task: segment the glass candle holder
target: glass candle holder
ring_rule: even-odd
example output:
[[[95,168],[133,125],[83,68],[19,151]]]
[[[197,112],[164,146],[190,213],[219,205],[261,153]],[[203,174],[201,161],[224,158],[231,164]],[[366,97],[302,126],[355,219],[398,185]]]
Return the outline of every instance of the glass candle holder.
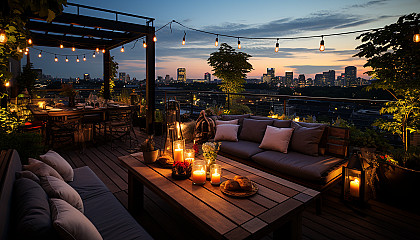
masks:
[[[185,141],[183,140],[176,140],[178,141],[174,141],[173,146],[174,144],[173,151],[173,156],[174,162],[177,161],[183,162],[184,161],[184,157]]]
[[[206,164],[204,161],[200,160],[195,160],[192,167],[192,181],[194,185],[204,185],[206,181]]]
[[[184,152],[184,157],[186,162],[188,162],[192,164],[194,161],[195,157],[195,153],[194,149],[186,149]]]
[[[217,164],[212,164],[210,167],[210,181],[212,185],[220,185],[221,181],[221,165]]]

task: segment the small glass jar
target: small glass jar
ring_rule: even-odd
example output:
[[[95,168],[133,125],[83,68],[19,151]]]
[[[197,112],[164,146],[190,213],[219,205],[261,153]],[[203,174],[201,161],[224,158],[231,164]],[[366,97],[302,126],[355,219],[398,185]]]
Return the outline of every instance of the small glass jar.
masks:
[[[194,185],[204,185],[206,181],[206,165],[205,161],[199,160],[195,160],[192,167],[192,181]]]
[[[186,149],[184,152],[184,157],[185,161],[191,163],[191,165],[194,161],[195,157],[195,153],[194,149]]]
[[[210,167],[210,181],[212,185],[220,185],[221,181],[221,165],[217,164],[212,164]]]
[[[179,161],[183,162],[184,160],[184,158],[185,142],[182,138],[182,140],[177,140],[173,142],[173,157],[174,161]]]

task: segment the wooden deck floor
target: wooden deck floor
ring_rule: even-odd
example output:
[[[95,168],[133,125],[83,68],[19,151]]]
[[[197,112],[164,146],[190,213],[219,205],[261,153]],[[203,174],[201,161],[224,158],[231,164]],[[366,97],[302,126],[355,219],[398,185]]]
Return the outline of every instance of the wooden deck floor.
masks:
[[[371,200],[369,209],[358,211],[352,209],[341,202],[339,198],[339,191],[338,187],[328,191],[325,197],[322,215],[315,215],[315,206],[310,206],[303,212],[303,239],[420,239],[420,215],[398,209],[377,201]],[[88,165],[107,186],[126,208],[127,206],[127,191],[128,187],[127,172],[119,162],[118,157],[129,154],[128,149],[128,144],[118,140],[112,149],[109,143],[89,144],[83,153],[78,149],[56,149],[75,168]],[[137,221],[156,239],[196,239],[201,236],[197,229],[192,229],[186,220],[167,205],[164,201],[147,189],[145,189],[145,208],[147,212]],[[137,137],[140,142],[145,138],[144,134],[137,132]],[[270,235],[263,239],[272,239]],[[161,145],[161,140],[156,142]]]

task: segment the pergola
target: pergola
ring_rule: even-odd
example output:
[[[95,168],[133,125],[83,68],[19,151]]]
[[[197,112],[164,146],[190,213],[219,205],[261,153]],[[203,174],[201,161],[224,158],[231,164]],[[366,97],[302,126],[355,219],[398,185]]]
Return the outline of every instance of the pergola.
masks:
[[[33,44],[38,46],[59,47],[61,43],[69,47],[74,47],[78,49],[96,50],[97,48],[104,49],[103,60],[104,92],[104,99],[110,99],[110,90],[109,86],[110,78],[110,50],[116,48],[140,38],[145,37],[147,46],[146,49],[146,98],[147,106],[146,111],[147,117],[147,129],[148,133],[153,133],[153,126],[155,106],[155,44],[154,39],[155,29],[153,25],[154,18],[152,18],[94,7],[71,3],[66,4],[77,8],[77,14],[69,13],[63,13],[55,17],[52,22],[48,22],[44,19],[40,19],[39,17],[31,16],[26,26],[29,30]],[[115,15],[115,20],[107,19],[79,14],[81,8],[98,11],[102,14],[111,14]],[[141,21],[145,21],[145,24],[141,24],[119,21],[120,16],[127,17],[131,17]]]

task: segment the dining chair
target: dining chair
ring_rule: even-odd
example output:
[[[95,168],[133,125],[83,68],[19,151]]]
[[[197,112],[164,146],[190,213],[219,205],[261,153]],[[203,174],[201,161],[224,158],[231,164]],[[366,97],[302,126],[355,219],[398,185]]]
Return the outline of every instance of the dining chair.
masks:
[[[55,112],[48,112],[47,131],[46,145],[50,145],[52,149],[56,143],[64,143],[67,141],[71,140],[74,146],[76,142],[75,135],[79,138],[78,140],[84,147],[84,136],[83,132],[81,128],[81,120],[83,115],[83,111],[59,111]]]

